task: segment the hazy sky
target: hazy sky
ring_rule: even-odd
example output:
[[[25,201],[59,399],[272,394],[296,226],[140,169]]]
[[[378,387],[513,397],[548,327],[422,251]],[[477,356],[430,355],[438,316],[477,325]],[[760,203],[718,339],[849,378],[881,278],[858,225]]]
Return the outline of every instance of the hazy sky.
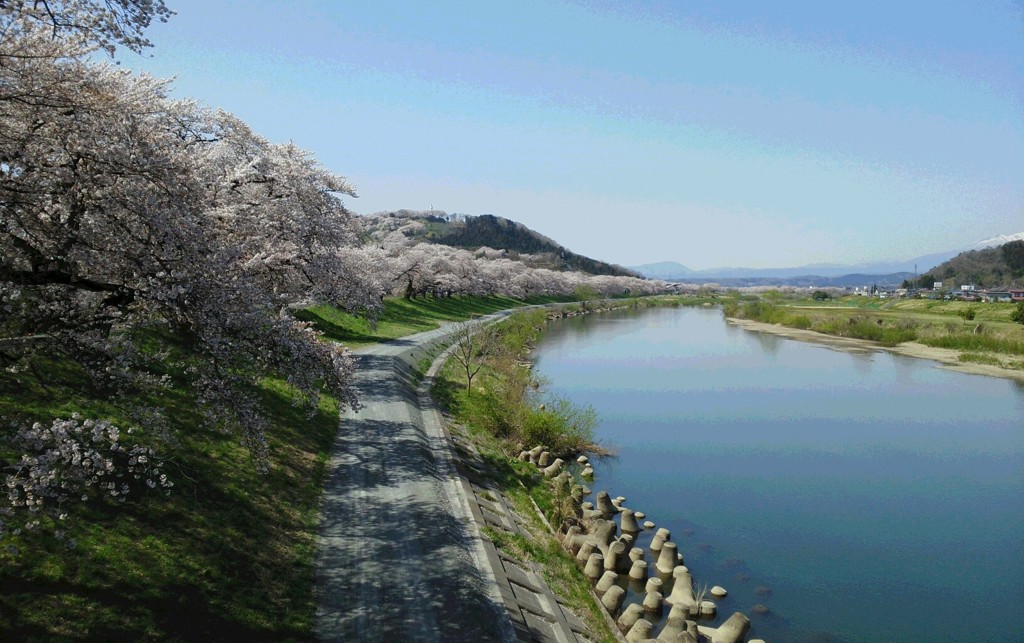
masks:
[[[122,65],[177,79],[174,92],[235,113],[272,141],[294,140],[355,185],[360,197],[346,202],[357,213],[404,208],[505,216],[533,227],[574,251],[625,265],[673,259],[694,268],[741,265],[755,267],[900,259],[964,246],[985,237],[1024,231],[1024,3],[1018,0],[804,2],[776,1],[614,2],[364,1],[165,0],[179,14],[148,32],[155,45],[150,59],[122,53]]]

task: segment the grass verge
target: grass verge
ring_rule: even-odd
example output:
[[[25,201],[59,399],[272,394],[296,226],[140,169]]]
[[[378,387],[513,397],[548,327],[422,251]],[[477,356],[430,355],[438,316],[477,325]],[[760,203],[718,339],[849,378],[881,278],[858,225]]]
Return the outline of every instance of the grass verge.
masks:
[[[539,474],[536,466],[511,457],[524,445],[545,444],[551,452],[567,460],[580,452],[595,448],[592,441],[593,414],[563,401],[544,397],[542,383],[536,380],[522,358],[538,339],[546,322],[546,311],[522,311],[496,326],[502,349],[484,357],[485,365],[469,394],[466,390],[464,378],[459,366],[449,361],[435,379],[433,393],[452,417],[452,427],[473,442],[484,463],[486,473],[526,523],[530,538],[485,528],[485,535],[514,558],[534,564],[541,572],[550,588],[586,619],[598,641],[616,641],[591,590],[591,583],[582,573],[573,557],[563,549],[547,525],[560,525],[566,514],[567,489],[557,490]]]
[[[377,314],[376,319],[350,314],[329,306],[315,306],[300,312],[297,316],[301,319],[312,322],[330,339],[354,348],[434,329],[444,322],[462,320],[503,310],[533,304],[542,304],[565,300],[565,298],[533,298],[525,300],[499,296],[481,297],[467,297],[457,296],[448,298],[423,298],[407,300],[402,298],[388,298],[384,300],[382,310]]]

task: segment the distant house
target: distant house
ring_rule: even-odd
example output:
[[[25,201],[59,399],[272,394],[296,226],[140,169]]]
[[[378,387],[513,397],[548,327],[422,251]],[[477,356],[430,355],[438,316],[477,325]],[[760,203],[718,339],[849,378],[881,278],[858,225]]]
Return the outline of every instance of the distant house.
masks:
[[[979,296],[982,300],[990,302],[1010,302],[1012,299],[1010,292],[1007,290],[988,289],[978,292]]]
[[[1024,301],[1024,289],[1010,289],[1009,292],[1012,301],[1017,302]]]

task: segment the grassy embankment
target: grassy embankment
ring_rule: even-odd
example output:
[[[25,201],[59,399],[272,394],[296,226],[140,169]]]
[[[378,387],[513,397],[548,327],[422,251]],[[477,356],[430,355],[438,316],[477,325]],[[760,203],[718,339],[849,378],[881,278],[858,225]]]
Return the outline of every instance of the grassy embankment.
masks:
[[[266,408],[272,465],[269,475],[259,475],[237,437],[205,427],[185,373],[189,357],[173,339],[154,333],[153,348],[172,348],[172,357],[154,366],[154,374],[171,376],[171,386],[152,397],[131,402],[165,409],[174,443],[156,445],[168,459],[166,471],[176,485],[168,498],[159,493],[120,504],[102,499],[73,506],[61,527],[78,545],[71,551],[51,535],[22,534],[12,540],[19,552],[0,551],[0,640],[113,639],[268,640],[311,639],[316,605],[312,594],[318,506],[329,452],[337,427],[337,402],[325,396],[313,418],[292,404],[295,396],[286,383],[268,373],[258,391]],[[63,363],[40,363],[34,373],[0,373],[0,416],[5,427],[80,413],[85,417],[104,418],[124,428],[134,425],[126,411],[85,390],[82,374]],[[463,319],[524,303],[498,297],[485,299],[387,300],[375,328],[368,320],[320,307],[310,312],[330,338],[355,346],[435,328],[440,321]],[[17,453],[0,453],[0,463],[10,464]]]
[[[494,327],[498,335],[497,345],[489,351],[484,368],[475,378],[471,394],[466,391],[464,371],[451,359],[436,378],[433,393],[453,418],[452,430],[473,442],[484,462],[487,474],[526,523],[531,539],[488,528],[483,532],[495,545],[519,560],[531,562],[538,566],[550,587],[591,624],[600,641],[614,641],[591,594],[589,582],[570,555],[564,551],[537,514],[533,504],[542,509],[548,521],[561,522],[558,507],[565,507],[565,495],[559,497],[547,481],[539,476],[535,465],[519,461],[510,454],[520,444],[546,444],[566,460],[592,445],[593,412],[562,401],[544,398],[540,386],[523,360],[526,350],[538,340],[546,323],[546,310],[521,311]]]
[[[524,358],[543,332],[548,312],[543,310],[521,311],[493,328],[499,337],[497,343],[484,358],[484,367],[474,379],[471,393],[467,393],[464,370],[455,360],[450,360],[435,379],[434,394],[452,417],[451,429],[473,443],[485,463],[491,479],[526,522],[532,539],[491,529],[484,532],[497,546],[516,558],[537,564],[551,587],[581,614],[586,614],[599,640],[615,640],[591,591],[591,585],[574,560],[550,534],[549,525],[558,526],[575,512],[567,486],[558,489],[538,475],[537,466],[516,459],[520,448],[545,444],[554,455],[571,464],[577,455],[586,452],[604,452],[592,439],[596,419],[591,409],[578,407],[564,400],[545,395],[544,382],[533,374]],[[631,300],[592,302],[563,309],[569,313],[588,307],[592,309],[706,304],[714,300],[689,297],[657,297]],[[535,506],[543,513],[544,521],[537,515]]]
[[[1016,304],[951,302],[918,299],[886,301],[853,296],[825,302],[803,299],[791,299],[769,296],[754,300],[735,299],[723,305],[726,316],[742,318],[843,337],[866,340],[890,346],[911,342],[933,347],[959,351],[959,361],[992,365],[1015,370],[1024,369],[1024,326],[1010,320]]]

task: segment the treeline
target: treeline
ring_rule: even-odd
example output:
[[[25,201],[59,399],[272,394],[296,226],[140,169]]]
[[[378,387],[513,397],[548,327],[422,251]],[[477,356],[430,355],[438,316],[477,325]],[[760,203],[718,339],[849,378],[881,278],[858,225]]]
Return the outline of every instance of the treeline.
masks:
[[[633,277],[639,276],[622,267],[597,260],[571,252],[555,242],[520,223],[490,214],[450,218],[443,214],[413,213],[402,211],[406,216],[423,222],[422,238],[429,242],[473,250],[488,248],[503,251],[508,258],[525,262],[532,266],[561,271],[574,271],[597,275]]]

